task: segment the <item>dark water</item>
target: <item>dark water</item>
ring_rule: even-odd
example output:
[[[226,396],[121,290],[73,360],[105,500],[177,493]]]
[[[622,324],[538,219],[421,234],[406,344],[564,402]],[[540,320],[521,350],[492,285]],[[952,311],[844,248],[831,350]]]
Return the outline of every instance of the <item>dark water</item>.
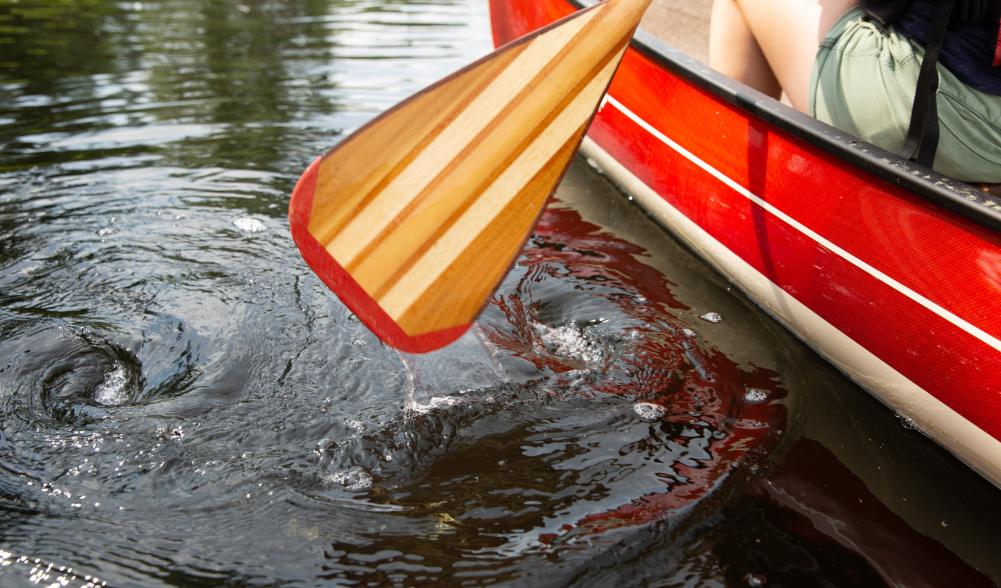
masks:
[[[285,218],[289,191],[307,162],[389,105],[490,49],[485,3],[327,0],[113,2],[102,0],[0,1],[0,585],[141,586],[437,584],[739,586],[981,586],[1001,581],[1000,493],[910,429],[781,330],[646,219],[582,162],[575,165],[525,251],[471,334],[445,351],[415,359],[382,347],[309,272],[291,243]]]

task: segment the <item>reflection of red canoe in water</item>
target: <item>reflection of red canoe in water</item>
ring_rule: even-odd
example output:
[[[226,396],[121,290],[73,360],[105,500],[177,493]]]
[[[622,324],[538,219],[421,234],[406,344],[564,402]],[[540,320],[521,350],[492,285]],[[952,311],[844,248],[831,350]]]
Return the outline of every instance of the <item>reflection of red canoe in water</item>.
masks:
[[[762,553],[771,556],[769,579],[783,585],[807,585],[812,577],[823,576],[831,585],[932,587],[943,586],[984,587],[994,585],[989,577],[975,569],[939,542],[918,532],[871,493],[863,481],[847,468],[824,446],[808,438],[795,443],[784,457],[781,465],[766,479],[757,480],[750,489],[750,499],[759,507],[748,511],[761,513],[755,527],[769,526],[773,531],[750,537],[735,537],[730,532],[724,537],[712,537],[707,541],[729,543],[724,549],[745,561],[734,566],[760,570]],[[789,547],[796,544],[810,546],[809,552],[826,554],[822,559]],[[768,542],[782,545],[760,545],[762,535]]]
[[[648,211],[818,352],[987,478],[1001,484],[1001,201],[921,170],[900,159],[859,142],[714,73],[641,31],[626,57],[591,128],[583,149]],[[491,0],[494,39],[499,45],[578,9],[576,0]]]
[[[738,365],[718,349],[701,347],[696,335],[670,313],[685,306],[674,298],[662,273],[640,261],[644,249],[602,231],[570,208],[550,207],[542,216],[512,275],[519,277],[514,292],[495,301],[507,319],[488,330],[493,344],[556,375],[598,371],[583,389],[634,399],[659,412],[647,418],[638,435],[610,433],[621,440],[603,444],[619,456],[607,467],[622,470],[612,478],[622,478],[617,489],[608,488],[611,498],[621,495],[628,497],[611,510],[589,514],[563,524],[563,534],[543,534],[543,540],[550,542],[668,519],[681,521],[708,496],[734,482],[733,476],[767,457],[776,448],[786,429],[785,393],[776,383],[774,372],[761,368],[749,369]],[[558,317],[548,317],[557,327],[545,326],[540,317],[548,306],[570,310],[577,321],[613,315],[615,323],[604,330],[616,341],[602,341],[603,353],[589,354],[587,362],[555,348],[545,339],[561,328],[567,328]],[[658,479],[639,495],[634,473]],[[556,305],[547,299],[546,291],[562,299]],[[587,304],[596,301],[607,306],[588,309]],[[558,284],[555,294],[547,283]]]

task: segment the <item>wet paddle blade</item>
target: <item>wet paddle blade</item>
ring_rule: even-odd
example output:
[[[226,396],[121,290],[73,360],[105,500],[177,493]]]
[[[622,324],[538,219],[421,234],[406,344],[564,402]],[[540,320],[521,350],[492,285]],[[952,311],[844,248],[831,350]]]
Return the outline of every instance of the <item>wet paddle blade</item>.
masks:
[[[514,261],[579,144],[649,0],[607,0],[500,49],[407,100],[374,120],[310,165],[293,191],[289,214],[293,237],[307,263],[356,315],[385,342],[407,352],[428,352],[454,341],[469,327]]]

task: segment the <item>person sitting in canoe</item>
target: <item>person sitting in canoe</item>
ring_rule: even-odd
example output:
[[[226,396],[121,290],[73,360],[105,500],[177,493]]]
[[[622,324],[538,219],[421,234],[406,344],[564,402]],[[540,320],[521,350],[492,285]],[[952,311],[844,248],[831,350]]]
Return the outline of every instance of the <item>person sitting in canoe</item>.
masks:
[[[710,31],[710,66],[777,99],[783,91],[795,108],[890,151],[912,159],[956,179],[978,183],[1001,184],[1001,0],[864,0],[859,4],[852,0],[714,0]]]

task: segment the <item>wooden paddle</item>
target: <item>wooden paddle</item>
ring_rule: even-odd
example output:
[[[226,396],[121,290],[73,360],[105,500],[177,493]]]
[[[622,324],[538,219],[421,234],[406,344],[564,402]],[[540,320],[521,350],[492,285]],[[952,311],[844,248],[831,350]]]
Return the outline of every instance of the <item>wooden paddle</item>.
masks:
[[[390,345],[406,352],[428,352],[454,341],[469,327],[512,264],[573,156],[650,0],[608,0],[581,11],[506,46],[411,97],[366,125],[310,165],[293,190],[289,214],[293,238],[309,266],[378,337]]]

